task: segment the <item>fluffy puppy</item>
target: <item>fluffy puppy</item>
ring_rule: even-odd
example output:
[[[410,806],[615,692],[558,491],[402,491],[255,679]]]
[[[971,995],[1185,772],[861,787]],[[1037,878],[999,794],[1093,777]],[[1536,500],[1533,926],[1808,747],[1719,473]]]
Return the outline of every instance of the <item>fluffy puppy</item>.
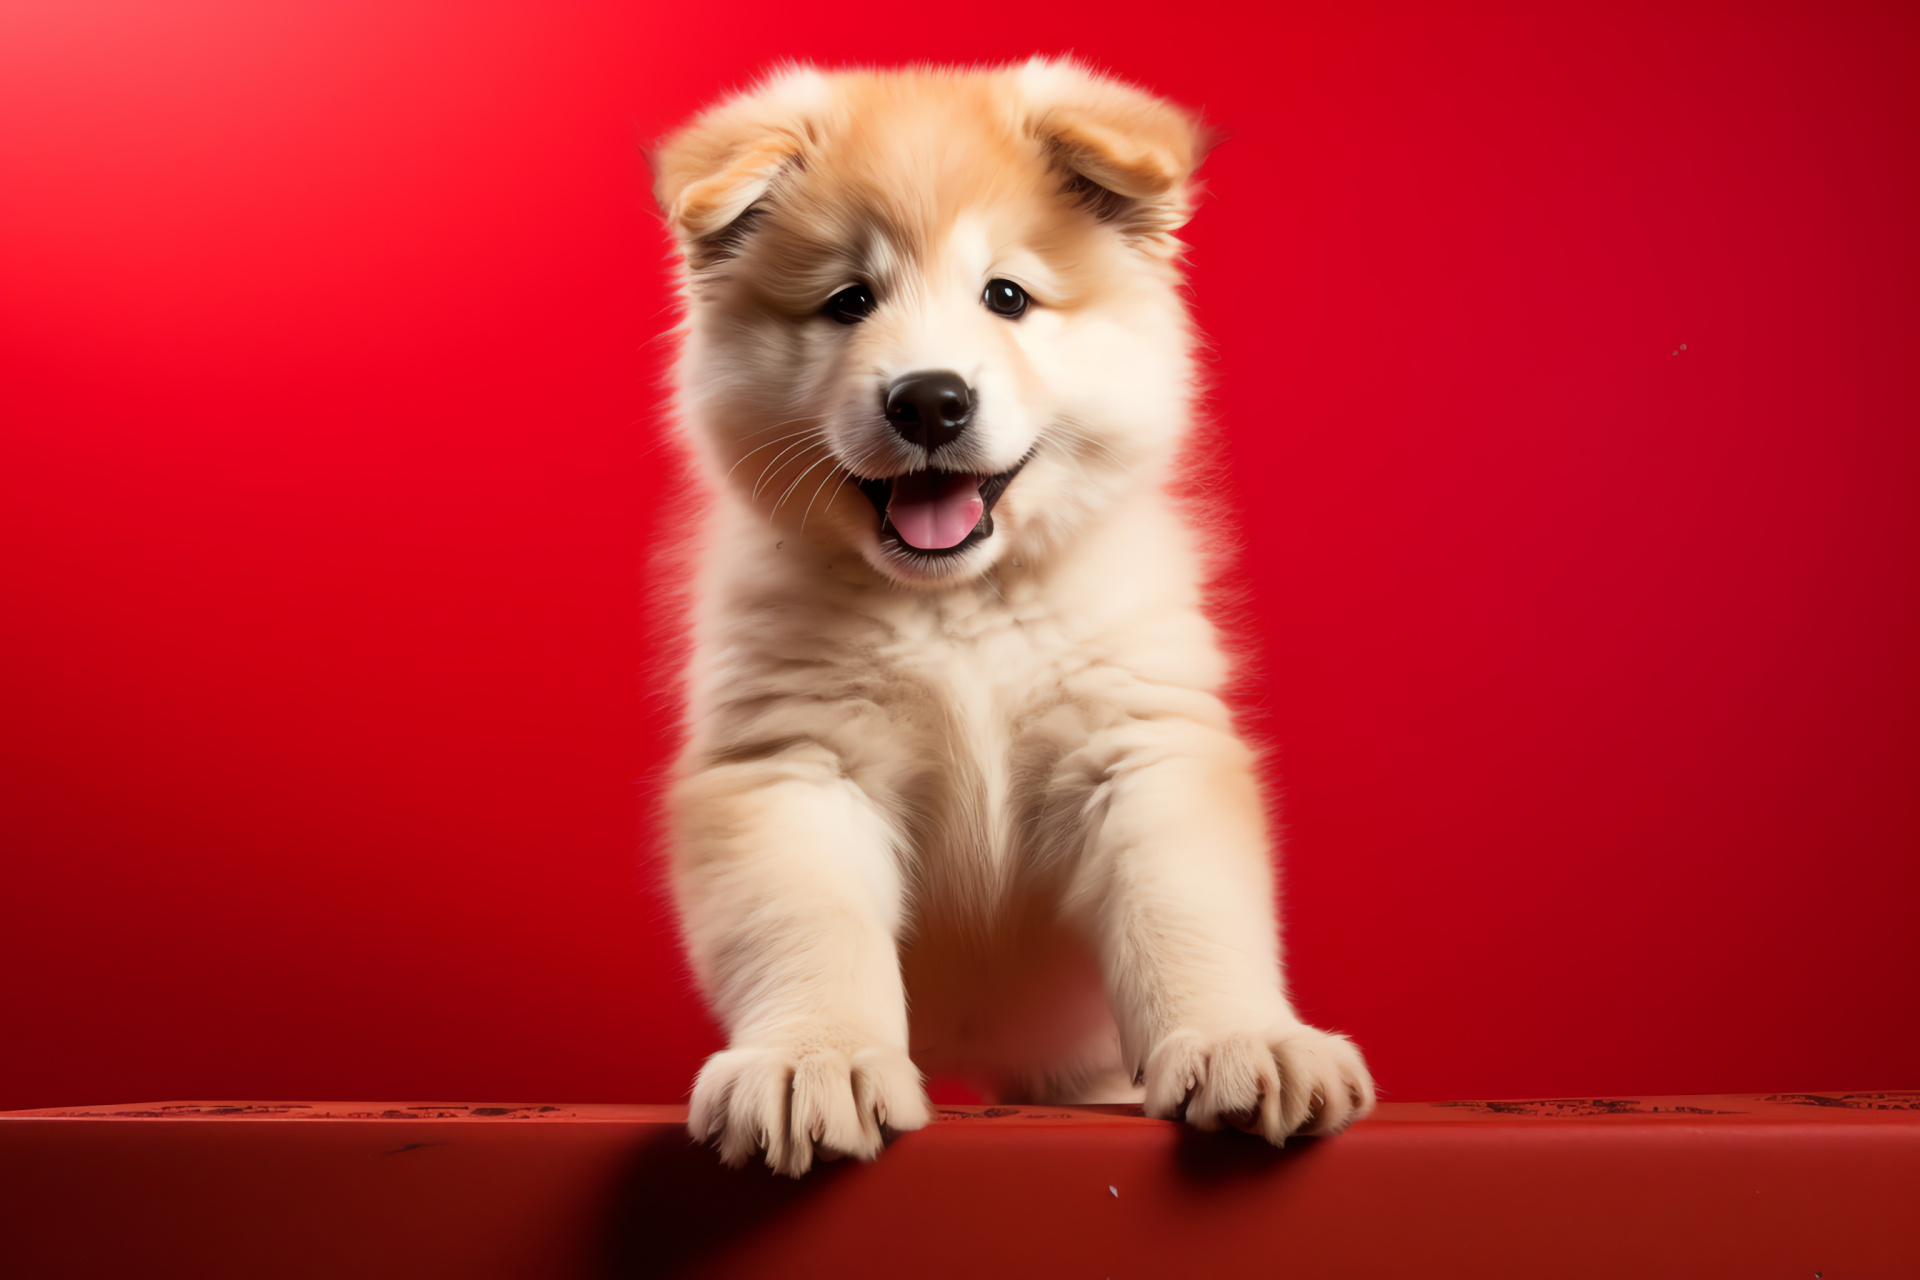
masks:
[[[1255,765],[1219,694],[1229,669],[1203,608],[1204,542],[1171,493],[1191,419],[1194,334],[1181,296],[1180,241],[1204,140],[1194,119],[1165,102],[1062,61],[995,69],[783,74],[700,115],[656,153],[657,194],[680,250],[685,313],[677,375],[679,423],[711,491],[698,543],[687,742],[670,795],[674,884],[691,962],[730,1039],[697,1079],[689,1125],[734,1165],[755,1156],[794,1176],[820,1158],[876,1156],[887,1133],[928,1122],[921,1068],[973,1079],[992,1097],[1031,1102],[1144,1101],[1148,1114],[1284,1137],[1336,1131],[1373,1104],[1369,1073],[1348,1040],[1301,1024],[1283,992],[1268,833]]]

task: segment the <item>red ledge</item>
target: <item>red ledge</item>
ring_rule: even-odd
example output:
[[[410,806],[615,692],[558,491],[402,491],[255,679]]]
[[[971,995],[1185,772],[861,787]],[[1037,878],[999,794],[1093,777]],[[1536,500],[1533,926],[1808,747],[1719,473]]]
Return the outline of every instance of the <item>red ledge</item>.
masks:
[[[1813,1277],[1920,1276],[1920,1091],[1389,1104],[1339,1139],[1297,1142],[1278,1152],[1239,1134],[1204,1135],[1121,1108],[938,1107],[938,1124],[898,1139],[876,1164],[829,1164],[797,1183],[756,1169],[730,1173],[685,1138],[683,1107],[448,1103],[161,1103],[0,1113],[0,1274],[9,1277],[522,1277],[678,1275],[1151,1277],[1202,1274],[1308,1277]]]

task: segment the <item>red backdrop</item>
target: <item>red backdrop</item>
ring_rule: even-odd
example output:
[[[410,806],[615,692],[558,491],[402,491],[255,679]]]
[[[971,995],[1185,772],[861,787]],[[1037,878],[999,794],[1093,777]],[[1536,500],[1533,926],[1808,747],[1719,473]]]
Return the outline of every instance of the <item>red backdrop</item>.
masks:
[[[779,5],[90,3],[0,7],[0,1107],[187,1096],[678,1098],[715,1037],[689,992],[646,858],[645,783],[666,738],[641,571],[670,474],[657,447],[666,257],[637,145],[776,59],[973,61],[1068,49],[1203,109],[1226,132],[1191,239],[1262,667],[1253,711],[1281,750],[1293,980],[1306,1013],[1361,1038],[1390,1097],[1919,1085],[1920,763],[1920,10],[1909,4],[1157,7],[988,1],[960,9]]]

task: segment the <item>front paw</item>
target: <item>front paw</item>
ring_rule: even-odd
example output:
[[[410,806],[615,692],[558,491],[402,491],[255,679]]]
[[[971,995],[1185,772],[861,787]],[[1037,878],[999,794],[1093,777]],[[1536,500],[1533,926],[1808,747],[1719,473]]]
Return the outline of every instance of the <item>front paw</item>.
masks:
[[[738,1168],[760,1151],[771,1169],[797,1178],[815,1161],[847,1156],[871,1161],[884,1146],[884,1130],[905,1131],[922,1127],[932,1118],[918,1071],[903,1051],[876,1045],[859,1045],[854,1037],[830,1036],[784,1045],[735,1047],[709,1057],[696,1081],[689,1113],[689,1130],[696,1139],[717,1145],[723,1163]]]
[[[1295,1132],[1318,1135],[1335,1133],[1373,1109],[1375,1088],[1360,1052],[1347,1038],[1295,1023],[1260,1033],[1203,1034],[1192,1030],[1169,1033],[1150,1053],[1145,1071],[1145,1113],[1156,1118],[1182,1119],[1207,1132],[1227,1125],[1254,1132],[1276,1145]]]

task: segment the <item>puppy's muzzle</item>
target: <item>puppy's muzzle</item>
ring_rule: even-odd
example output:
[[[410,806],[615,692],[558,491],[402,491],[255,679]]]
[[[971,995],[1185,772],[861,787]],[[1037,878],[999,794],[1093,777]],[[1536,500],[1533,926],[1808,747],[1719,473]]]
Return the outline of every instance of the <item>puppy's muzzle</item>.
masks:
[[[930,452],[957,438],[965,429],[972,416],[973,396],[966,381],[951,371],[927,371],[908,374],[896,380],[885,392],[884,410],[887,420],[904,439]]]

